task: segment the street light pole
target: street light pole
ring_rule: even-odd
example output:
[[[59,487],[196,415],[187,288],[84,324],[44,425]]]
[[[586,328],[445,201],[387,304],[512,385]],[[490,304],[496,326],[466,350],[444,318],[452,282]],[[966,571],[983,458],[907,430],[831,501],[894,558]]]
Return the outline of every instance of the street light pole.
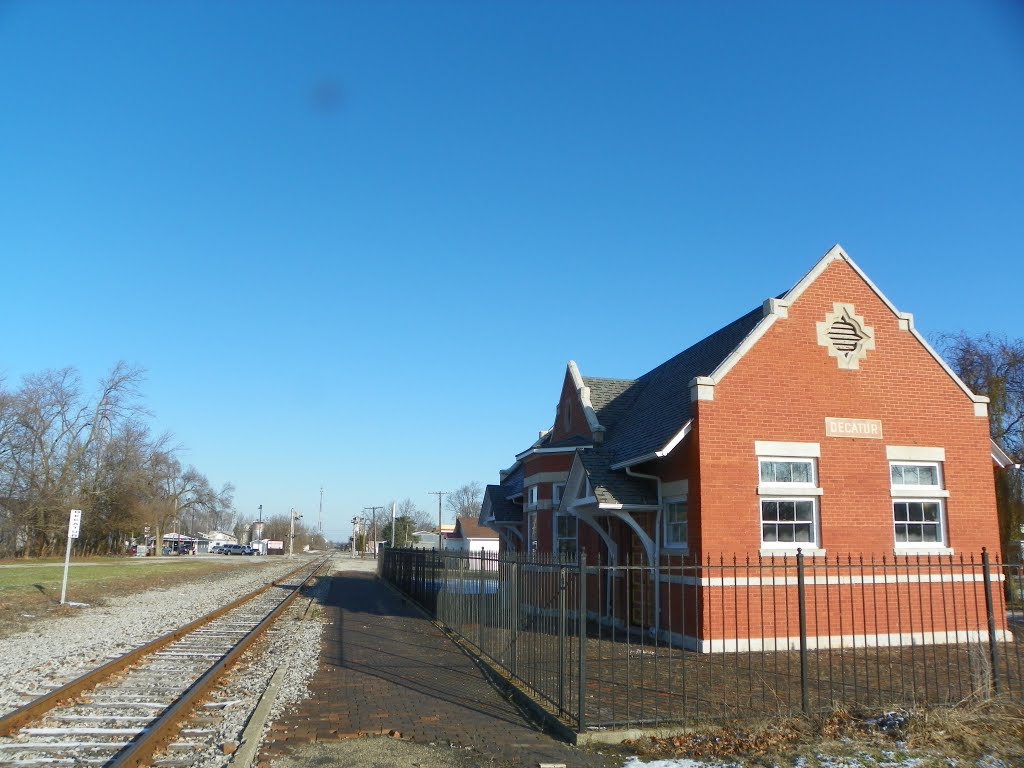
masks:
[[[385,507],[381,506],[364,507],[364,511],[370,510],[372,513],[372,530],[374,549],[374,558],[377,558],[377,540],[376,517],[377,510],[383,511]]]
[[[438,550],[441,551],[444,549],[443,543],[442,520],[442,497],[451,493],[449,492],[428,492],[432,495],[438,495]]]

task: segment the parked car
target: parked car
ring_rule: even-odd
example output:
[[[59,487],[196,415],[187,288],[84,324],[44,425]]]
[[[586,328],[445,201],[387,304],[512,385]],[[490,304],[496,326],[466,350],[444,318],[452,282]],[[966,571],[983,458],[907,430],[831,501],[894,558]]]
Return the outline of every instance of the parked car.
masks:
[[[220,553],[226,555],[244,555],[246,547],[239,544],[223,544],[220,550]]]
[[[219,542],[212,544],[209,550],[209,553],[214,554],[218,554],[221,550],[224,545]]]
[[[255,554],[255,550],[250,547],[251,546],[246,545],[244,546],[243,547],[243,554],[246,555],[251,556]]]

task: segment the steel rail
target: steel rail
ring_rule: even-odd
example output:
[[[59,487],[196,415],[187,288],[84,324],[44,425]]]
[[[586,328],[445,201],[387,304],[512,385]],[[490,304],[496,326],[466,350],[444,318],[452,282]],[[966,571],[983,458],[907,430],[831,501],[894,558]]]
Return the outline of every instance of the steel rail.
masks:
[[[300,566],[279,579],[271,582],[183,626],[157,638],[109,662],[30,702],[0,718],[0,736],[10,736],[27,723],[36,720],[65,701],[73,698],[118,672],[130,666],[143,657],[153,653],[258,596],[309,566]],[[322,563],[314,572],[314,574],[322,568]]]
[[[300,584],[268,615],[192,685],[177,701],[167,708],[133,741],[106,764],[108,768],[124,768],[147,765],[152,755],[164,748],[178,732],[180,722],[189,716],[201,702],[207,692],[220,677],[291,604],[298,596],[302,588],[315,578],[330,561],[330,556],[320,561],[306,579]]]

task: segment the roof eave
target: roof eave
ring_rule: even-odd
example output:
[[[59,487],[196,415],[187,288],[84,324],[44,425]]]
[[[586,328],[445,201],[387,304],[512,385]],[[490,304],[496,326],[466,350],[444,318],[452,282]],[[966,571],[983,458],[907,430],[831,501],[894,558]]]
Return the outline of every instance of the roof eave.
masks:
[[[588,425],[596,441],[600,442],[603,438],[605,427],[599,421],[591,400],[589,387],[585,384],[575,361],[570,360],[567,367],[580,400]]]
[[[610,465],[611,470],[625,469],[631,467],[653,460],[663,458],[672,452],[685,437],[689,434],[692,429],[693,419],[689,419],[683,426],[665,445],[664,447],[659,450]]]

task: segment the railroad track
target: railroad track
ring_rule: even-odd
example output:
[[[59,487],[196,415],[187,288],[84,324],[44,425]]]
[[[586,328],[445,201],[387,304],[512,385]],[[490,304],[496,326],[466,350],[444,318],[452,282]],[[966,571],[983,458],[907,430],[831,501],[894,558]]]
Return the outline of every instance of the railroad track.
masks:
[[[201,706],[213,685],[244,652],[291,604],[305,586],[331,561],[326,556],[195,621],[115,659],[0,718],[0,765],[100,765],[118,768],[147,765],[154,755],[168,748],[188,750],[203,746],[202,739],[212,733],[201,728],[181,731],[181,724]],[[161,764],[189,764],[172,757]]]

